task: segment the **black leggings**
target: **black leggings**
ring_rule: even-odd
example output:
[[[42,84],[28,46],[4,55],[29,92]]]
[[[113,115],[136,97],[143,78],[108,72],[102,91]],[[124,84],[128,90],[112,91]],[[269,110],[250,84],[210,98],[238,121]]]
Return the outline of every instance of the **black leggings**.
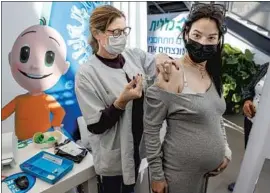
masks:
[[[102,177],[98,175],[97,177],[98,183],[98,192],[101,193],[134,193],[134,188],[135,184],[133,185],[124,185],[123,181],[123,177],[121,176],[102,176]]]
[[[252,127],[253,123],[246,117],[245,116],[244,123],[244,128],[245,142],[245,149],[247,146],[249,137]]]

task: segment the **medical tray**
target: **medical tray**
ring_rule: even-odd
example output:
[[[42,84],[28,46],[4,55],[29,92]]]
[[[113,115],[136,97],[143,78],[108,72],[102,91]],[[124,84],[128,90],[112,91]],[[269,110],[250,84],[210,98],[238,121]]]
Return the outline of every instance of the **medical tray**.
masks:
[[[39,178],[51,184],[55,183],[68,173],[70,171],[71,171],[74,165],[74,162],[70,160],[61,157],[44,151],[42,151],[37,154],[28,160],[21,164],[20,165],[21,170]]]

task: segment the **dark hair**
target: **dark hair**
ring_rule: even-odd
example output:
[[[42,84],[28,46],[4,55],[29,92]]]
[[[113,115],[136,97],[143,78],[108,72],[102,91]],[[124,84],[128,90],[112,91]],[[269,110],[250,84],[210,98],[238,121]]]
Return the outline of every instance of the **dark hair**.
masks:
[[[90,17],[90,25],[89,29],[91,33],[89,44],[91,45],[94,54],[95,53],[99,50],[97,49],[99,49],[97,40],[95,38],[93,35],[94,32],[95,34],[98,30],[99,31],[105,32],[110,24],[117,18],[125,17],[124,13],[119,10],[116,8],[110,5],[103,5],[105,6],[100,6],[93,10],[93,11]]]
[[[213,80],[215,86],[220,97],[222,94],[222,83],[221,79],[222,57],[222,51],[224,43],[224,35],[226,31],[226,28],[224,24],[225,14],[225,8],[221,6],[223,5],[211,4],[196,4],[192,6],[190,13],[188,16],[187,20],[184,25],[182,34],[183,36],[183,40],[186,46],[187,40],[185,39],[185,35],[189,33],[189,29],[190,30],[193,23],[200,19],[204,18],[208,18],[215,21],[217,25],[219,32],[219,38],[220,40],[218,46],[217,52],[213,58],[207,61],[206,65],[206,69],[209,74]]]

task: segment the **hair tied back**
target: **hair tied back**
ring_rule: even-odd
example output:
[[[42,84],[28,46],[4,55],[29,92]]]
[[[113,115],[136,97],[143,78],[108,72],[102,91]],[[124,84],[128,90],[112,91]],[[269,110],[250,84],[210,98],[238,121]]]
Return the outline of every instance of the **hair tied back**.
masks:
[[[223,35],[226,33],[227,33],[227,27],[224,23],[221,27],[221,31]]]

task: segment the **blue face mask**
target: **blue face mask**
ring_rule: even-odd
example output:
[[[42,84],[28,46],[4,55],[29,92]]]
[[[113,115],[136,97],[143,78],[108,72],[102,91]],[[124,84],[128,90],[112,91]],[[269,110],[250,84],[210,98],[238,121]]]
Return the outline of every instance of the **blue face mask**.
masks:
[[[189,38],[186,44],[186,48],[190,57],[193,62],[197,63],[201,63],[210,59],[217,53],[217,48],[218,44],[210,45],[203,45],[198,42],[195,41]]]

